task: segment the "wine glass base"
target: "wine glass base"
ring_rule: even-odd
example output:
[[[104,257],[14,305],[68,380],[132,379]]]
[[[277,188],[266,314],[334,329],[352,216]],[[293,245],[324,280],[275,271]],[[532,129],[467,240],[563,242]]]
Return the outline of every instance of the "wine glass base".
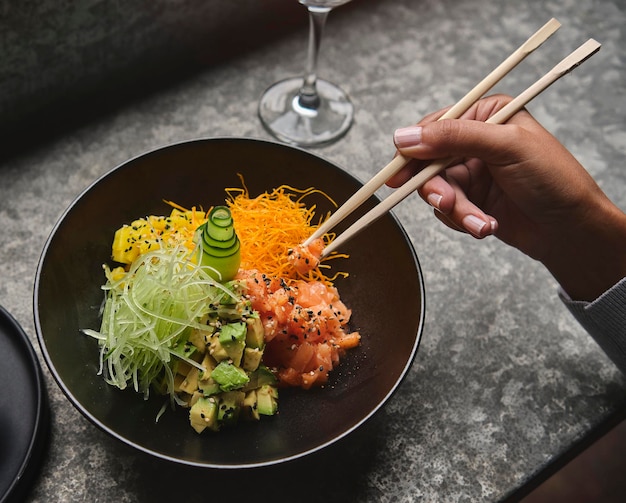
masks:
[[[264,127],[274,136],[284,142],[301,146],[318,146],[333,142],[343,136],[349,129],[353,121],[354,109],[352,104],[345,92],[335,85],[322,79],[317,79],[317,90],[319,97],[319,105],[315,107],[306,107],[299,98],[299,92],[303,82],[303,78],[291,78],[276,83],[266,90],[259,103],[258,113]]]

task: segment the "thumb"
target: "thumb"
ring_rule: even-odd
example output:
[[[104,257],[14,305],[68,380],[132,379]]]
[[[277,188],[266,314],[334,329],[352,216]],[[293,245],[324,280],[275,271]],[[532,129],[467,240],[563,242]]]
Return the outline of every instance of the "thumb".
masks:
[[[442,158],[450,156],[459,157],[477,157],[488,163],[498,164],[515,162],[524,156],[525,130],[517,124],[510,123],[502,125],[492,124],[474,120],[459,120],[447,119],[417,126],[413,126],[396,130],[394,134],[394,142],[399,152],[406,157],[424,160]],[[517,118],[518,122],[524,118]]]

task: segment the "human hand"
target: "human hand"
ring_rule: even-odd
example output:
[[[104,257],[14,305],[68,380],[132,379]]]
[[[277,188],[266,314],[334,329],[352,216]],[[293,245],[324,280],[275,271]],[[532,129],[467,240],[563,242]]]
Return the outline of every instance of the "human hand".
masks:
[[[459,120],[436,120],[444,111],[427,116],[419,125],[398,130],[393,138],[401,155],[415,159],[388,182],[392,187],[398,187],[425,165],[423,161],[454,156],[461,160],[427,183],[420,190],[420,195],[438,210],[434,213],[449,227],[469,233],[478,238],[493,234],[506,243],[539,260],[551,271],[570,295],[587,297],[601,292],[626,274],[626,242],[626,215],[611,203],[592,178],[567,149],[525,110],[519,112],[503,125],[490,124],[483,122],[510,101],[511,97],[499,95],[480,100]],[[586,285],[580,284],[587,274],[581,274],[581,269],[586,269],[597,278]],[[590,262],[612,268],[610,273],[600,274]]]

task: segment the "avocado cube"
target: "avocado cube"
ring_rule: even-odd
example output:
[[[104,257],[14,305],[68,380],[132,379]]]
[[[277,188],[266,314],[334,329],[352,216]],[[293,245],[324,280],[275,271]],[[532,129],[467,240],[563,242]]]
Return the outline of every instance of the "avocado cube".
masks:
[[[277,413],[278,407],[278,393],[277,388],[266,383],[257,390],[257,410],[259,414],[266,415],[273,415]]]
[[[209,378],[212,371],[217,365],[216,361],[210,354],[206,353],[200,365],[206,370],[204,371],[200,371],[199,376],[199,380],[201,380]]]
[[[211,378],[207,378],[209,379],[198,381],[198,388],[203,395],[207,397],[218,394],[222,392],[222,390],[217,382]]]
[[[203,367],[207,370],[199,373],[198,388],[203,395],[207,397],[221,392],[220,385],[210,376],[217,364],[213,358],[207,354],[202,363]]]
[[[265,343],[264,340],[264,328],[261,319],[257,316],[254,316],[247,318],[246,323],[247,327],[246,334],[246,345],[252,348],[258,348],[262,349]]]
[[[226,290],[230,290],[230,294],[228,291],[223,291],[217,295],[213,302],[214,306],[233,306],[237,304],[238,300],[238,294],[236,286],[239,284],[232,281],[228,281],[223,284]]]
[[[190,342],[188,340],[182,341],[175,346],[172,352],[180,356],[187,358],[196,360],[196,359],[200,360],[197,355],[197,348]]]
[[[187,393],[192,394],[198,389],[198,378],[200,371],[197,367],[191,367],[191,369],[186,376],[184,380],[180,383],[179,387],[179,391],[183,391]]]
[[[181,386],[184,381],[186,377],[185,375],[181,374],[176,374],[174,377],[174,391],[176,392],[180,392],[181,390]]]
[[[247,391],[259,388],[265,384],[276,385],[277,381],[275,376],[270,369],[265,366],[264,364],[260,364],[257,369],[253,371],[248,374],[250,380],[244,387],[244,391]]]
[[[243,322],[227,323],[221,327],[219,338],[221,344],[225,346],[231,343],[236,342],[245,342],[246,332],[246,324]]]
[[[229,356],[225,349],[222,345],[219,340],[219,333],[216,333],[211,336],[209,344],[209,354],[218,362],[229,358]]]
[[[235,295],[235,298],[224,292],[222,296],[216,299],[213,303],[216,307],[216,314],[220,319],[233,320],[238,320],[241,318],[242,314],[250,311],[250,301],[239,301],[235,299],[241,295],[241,289],[239,288],[239,283],[228,282],[223,285],[231,289]]]
[[[198,329],[193,329],[190,334],[189,341],[201,354],[205,353],[207,347],[207,343],[211,333],[210,331]]]
[[[261,362],[263,354],[263,351],[258,348],[254,348],[246,347],[244,351],[242,363],[242,368],[248,372],[252,372],[256,370]]]
[[[238,367],[227,361],[221,361],[212,372],[211,376],[219,385],[222,390],[228,392],[242,387],[249,382],[249,378],[246,372],[242,368]]]
[[[244,392],[238,391],[229,391],[231,392],[226,392],[219,395],[217,417],[218,423],[228,425],[236,423],[239,417],[245,396]]]
[[[249,390],[245,395],[242,405],[242,413],[244,418],[248,420],[259,420],[260,416],[257,407],[257,394],[256,390]]]
[[[192,365],[185,361],[181,360],[176,360],[173,365],[173,370],[175,374],[179,374],[183,376],[186,376],[191,369]]]
[[[220,343],[230,358],[236,366],[240,366],[245,346],[246,330],[246,324],[243,322],[236,322],[223,325],[220,331],[219,338]]]
[[[203,397],[201,391],[197,390],[191,395],[188,405],[191,407],[198,401],[198,399]]]
[[[216,400],[213,397],[209,398],[200,397],[191,408],[189,413],[191,425],[197,433],[200,433],[207,428],[216,432],[219,428],[218,419],[218,408]]]
[[[277,379],[270,369],[264,365],[260,365],[256,372],[257,376],[257,383],[259,387],[266,384],[274,385],[277,383]]]

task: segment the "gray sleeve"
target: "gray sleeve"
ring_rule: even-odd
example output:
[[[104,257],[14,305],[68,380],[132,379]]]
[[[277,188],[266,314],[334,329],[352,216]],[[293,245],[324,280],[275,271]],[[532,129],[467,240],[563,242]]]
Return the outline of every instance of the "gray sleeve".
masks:
[[[560,288],[559,296],[573,315],[594,339],[602,349],[624,374],[626,374],[626,277],[592,302],[574,301]]]

